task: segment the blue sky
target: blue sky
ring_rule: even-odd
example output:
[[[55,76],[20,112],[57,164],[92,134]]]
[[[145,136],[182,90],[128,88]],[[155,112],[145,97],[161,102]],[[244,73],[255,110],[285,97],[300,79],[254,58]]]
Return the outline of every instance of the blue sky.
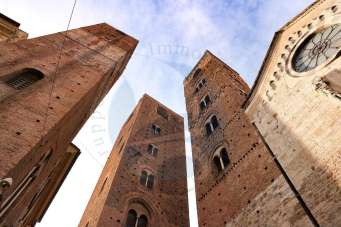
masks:
[[[291,18],[310,4],[313,0],[209,0],[82,0],[78,0],[70,28],[75,28],[102,22],[106,22],[123,31],[137,38],[140,42],[127,68],[118,82],[101,104],[74,141],[82,153],[39,227],[77,226],[79,220],[96,183],[119,129],[143,93],[149,94],[185,117],[185,106],[183,94],[183,80],[202,55],[207,48],[241,74],[248,84],[252,85],[274,33]],[[0,0],[1,12],[21,23],[21,28],[29,33],[30,37],[34,37],[65,30],[73,4],[73,0]],[[189,178],[191,217],[191,227],[196,226],[195,206],[193,202],[194,196],[191,165],[189,165]],[[188,160],[190,164],[190,147],[188,133],[186,133]]]

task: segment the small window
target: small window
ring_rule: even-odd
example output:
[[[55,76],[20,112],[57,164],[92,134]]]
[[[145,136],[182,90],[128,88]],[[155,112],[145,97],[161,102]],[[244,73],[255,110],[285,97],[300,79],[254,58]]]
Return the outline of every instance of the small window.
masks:
[[[207,122],[206,121],[205,127],[207,136],[211,135],[218,127],[219,125],[217,118],[214,114],[212,117],[211,116]]]
[[[218,156],[215,156],[213,160],[216,167],[219,173],[220,172],[222,171],[222,167],[220,159]]]
[[[136,227],[136,224],[138,220],[137,217],[137,212],[135,210],[131,209],[131,211],[130,209],[127,216],[126,227]]]
[[[154,184],[154,179],[155,179],[154,175],[150,174],[152,173],[147,173],[144,169],[141,173],[140,180],[140,184],[148,188],[148,189],[152,189]]]
[[[199,69],[201,68],[197,69],[193,75],[193,79],[198,77],[202,75],[203,73],[201,69]]]
[[[227,168],[230,163],[230,158],[229,160],[228,154],[226,148],[222,148],[218,150],[217,150],[214,155],[213,162],[216,169],[218,173],[222,172],[223,170]]]
[[[214,131],[219,125],[219,124],[216,116],[213,116],[211,119],[211,123],[213,127]]]
[[[137,227],[147,227],[148,225],[148,220],[146,216],[145,215],[141,215],[138,220]]]
[[[150,189],[152,189],[154,184],[154,176],[153,175],[149,175],[147,181],[147,187]]]
[[[161,131],[160,127],[154,124],[153,123],[152,128],[154,135],[160,135]]]
[[[142,185],[146,185],[147,179],[148,176],[146,171],[142,171],[141,173],[140,180],[140,184]]]
[[[157,111],[158,114],[164,118],[168,120],[168,113],[166,109],[160,106],[158,106]]]
[[[143,214],[139,215],[134,209],[130,209],[127,215],[127,219],[125,227],[148,227],[148,220],[147,216]]]
[[[156,157],[158,154],[158,149],[155,145],[151,144],[149,144],[148,147],[148,153]]]
[[[207,94],[200,102],[200,110],[202,111],[206,109],[211,102],[210,98]]]
[[[213,131],[211,126],[210,123],[206,123],[205,127],[206,129],[206,133],[208,136],[212,134]]]
[[[228,155],[228,154],[225,148],[222,149],[220,154],[223,162],[224,169],[227,167],[230,162]]]
[[[23,89],[44,78],[44,76],[40,71],[33,69],[26,69],[8,79],[6,82],[7,85],[17,90],[19,90]]]

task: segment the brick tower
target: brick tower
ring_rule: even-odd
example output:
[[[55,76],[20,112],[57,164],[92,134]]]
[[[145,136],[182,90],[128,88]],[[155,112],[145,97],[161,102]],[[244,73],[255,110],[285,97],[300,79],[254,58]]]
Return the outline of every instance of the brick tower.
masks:
[[[133,112],[123,126],[97,184],[78,227],[109,227],[113,226],[136,227],[189,227],[187,191],[186,162],[185,153],[183,118],[147,95],[144,95]]]
[[[122,73],[137,43],[135,39],[128,36],[106,24],[100,24],[28,40],[24,40],[13,43],[0,43],[1,54],[0,59],[0,220],[0,226],[34,226],[36,222],[40,220],[73,164],[80,151],[70,143],[74,137],[102,99]]]
[[[7,16],[0,13],[0,42],[4,41],[11,42],[26,39],[28,36],[29,35],[25,32],[19,29],[20,25],[21,24],[8,17]]]
[[[281,171],[280,167],[274,162],[271,154],[267,149],[257,131],[247,118],[242,107],[250,88],[236,72],[212,54],[207,51],[189,75],[184,82],[186,102],[188,114],[192,145],[199,224],[200,227],[233,226],[278,226],[284,223],[290,226],[307,226],[311,225],[304,210]],[[240,215],[241,219],[235,219]],[[247,217],[242,214],[249,214]]]

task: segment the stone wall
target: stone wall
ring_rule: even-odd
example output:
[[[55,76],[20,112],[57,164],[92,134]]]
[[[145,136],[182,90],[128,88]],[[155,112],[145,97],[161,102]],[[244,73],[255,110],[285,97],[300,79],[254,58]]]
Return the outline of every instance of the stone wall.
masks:
[[[339,55],[330,56],[328,60],[311,69],[304,72],[298,72],[293,66],[295,53],[300,49],[302,44],[313,35],[331,26],[341,23],[341,1],[332,0],[328,1],[321,0],[316,2],[284,27],[277,33],[265,61],[253,91],[247,103],[247,114],[257,127],[305,203],[319,225],[324,226],[338,226],[341,222],[341,218],[338,214],[341,210],[341,176],[340,157],[341,145],[340,141],[341,135],[341,100],[335,91],[331,92],[336,87],[329,87],[331,82],[325,83],[325,79],[332,73],[340,72],[341,59]]]

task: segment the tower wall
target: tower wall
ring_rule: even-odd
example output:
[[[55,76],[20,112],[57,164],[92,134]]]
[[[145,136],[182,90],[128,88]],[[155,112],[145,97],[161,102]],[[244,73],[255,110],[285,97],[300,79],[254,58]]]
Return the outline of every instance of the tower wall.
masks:
[[[0,59],[0,171],[0,178],[13,178],[13,185],[3,190],[1,203],[0,226],[13,226],[32,225],[40,218],[38,213],[31,218],[30,215],[36,210],[35,205],[42,200],[50,200],[53,196],[42,193],[52,184],[56,186],[61,184],[65,177],[55,177],[54,173],[60,169],[70,169],[77,155],[72,155],[71,160],[65,157],[72,140],[105,95],[120,76],[132,53],[137,43],[136,40],[106,24],[90,26],[28,40],[19,41],[11,44],[5,43],[0,44],[2,52]],[[25,78],[31,78],[29,73],[42,77],[37,81],[20,88],[19,86]],[[25,75],[21,79],[17,79],[19,75]],[[14,83],[9,82],[14,78]]]
[[[145,214],[148,218],[148,226],[155,226],[176,227],[181,226],[185,227],[189,226],[185,148],[184,137],[183,118],[156,101],[147,95],[144,95],[135,109],[121,129],[109,158],[104,168],[79,225],[80,227],[107,226],[125,226],[127,218],[128,211],[133,208],[140,213],[143,209]],[[155,176],[153,188],[149,189],[140,183],[141,172],[144,170],[149,171]],[[158,155],[154,156],[147,152],[149,144],[154,144],[158,149]],[[162,129],[160,135],[154,135],[152,127],[153,123]]]
[[[8,17],[0,13],[0,42],[13,42],[21,40],[27,39],[28,35],[27,33],[19,29],[20,25],[19,23]]]
[[[184,82],[185,94],[192,145],[199,224],[199,226],[257,226],[270,225],[274,226],[286,223],[291,226],[310,226],[310,222],[287,182],[266,147],[258,133],[245,114],[242,105],[246,99],[249,89],[247,85],[237,73],[212,54],[207,51]],[[225,168],[219,172],[214,161],[215,154],[223,147],[227,150],[229,162]],[[214,114],[217,118],[219,125],[211,134],[207,136],[206,127],[207,120]],[[210,98],[210,103],[203,111],[200,107],[200,103],[207,94]],[[205,78],[205,85],[197,91],[198,84]]]

